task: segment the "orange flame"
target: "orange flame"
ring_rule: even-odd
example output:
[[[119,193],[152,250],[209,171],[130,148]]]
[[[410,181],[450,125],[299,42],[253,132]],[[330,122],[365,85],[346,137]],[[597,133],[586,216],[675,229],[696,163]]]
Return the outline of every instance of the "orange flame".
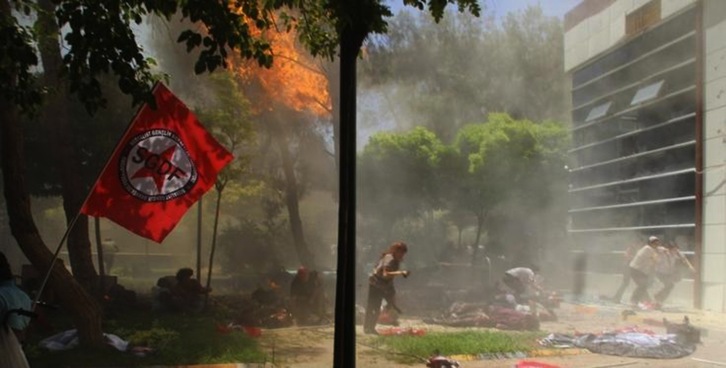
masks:
[[[272,29],[264,32],[264,37],[272,44],[273,54],[273,64],[271,68],[259,67],[255,60],[236,61],[233,70],[248,84],[256,84],[260,87],[263,96],[262,101],[256,101],[258,111],[271,111],[276,103],[286,106],[296,111],[313,113],[317,116],[331,115],[331,100],[328,90],[328,80],[321,68],[316,64],[314,59],[298,45],[294,31],[286,32]]]

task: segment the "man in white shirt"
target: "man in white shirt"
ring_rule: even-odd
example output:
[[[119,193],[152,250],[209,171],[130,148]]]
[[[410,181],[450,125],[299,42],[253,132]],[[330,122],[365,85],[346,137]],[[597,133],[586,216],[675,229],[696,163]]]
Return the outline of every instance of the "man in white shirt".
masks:
[[[648,292],[648,288],[650,279],[655,273],[658,262],[659,255],[656,249],[661,243],[659,238],[655,236],[650,236],[647,244],[640,248],[629,264],[632,279],[636,285],[636,289],[634,290],[630,299],[631,303],[636,305],[641,302],[651,302],[651,298]]]

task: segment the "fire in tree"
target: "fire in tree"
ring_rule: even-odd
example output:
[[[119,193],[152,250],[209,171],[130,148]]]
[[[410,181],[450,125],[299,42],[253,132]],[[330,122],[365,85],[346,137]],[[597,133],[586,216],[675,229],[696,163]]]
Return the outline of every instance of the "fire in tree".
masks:
[[[260,67],[253,61],[237,61],[234,69],[247,86],[252,86],[258,95],[257,107],[259,112],[274,110],[276,104],[300,112],[309,112],[318,117],[330,118],[331,112],[331,102],[327,78],[319,64],[297,44],[296,35],[293,31],[288,32],[282,31],[268,30],[264,35],[273,46],[273,65],[271,69]]]
[[[294,168],[294,160],[289,148],[287,124],[297,124],[310,118],[309,113],[319,119],[328,120],[332,118],[332,111],[328,80],[320,64],[301,49],[296,41],[296,34],[292,32],[269,30],[262,35],[272,43],[273,53],[273,66],[269,69],[260,67],[254,62],[237,60],[233,66],[253,104],[254,110],[278,146],[285,180],[285,199],[292,235],[299,260],[304,266],[315,267],[313,257],[304,240],[302,221],[299,212],[298,184]]]

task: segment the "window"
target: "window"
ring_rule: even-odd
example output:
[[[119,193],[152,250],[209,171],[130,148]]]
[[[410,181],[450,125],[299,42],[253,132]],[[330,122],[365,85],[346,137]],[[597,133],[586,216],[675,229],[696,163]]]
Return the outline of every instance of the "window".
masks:
[[[630,105],[635,105],[654,98],[657,97],[664,83],[664,79],[659,81],[640,88],[636,93],[633,98]]]
[[[586,122],[588,122],[604,116],[606,115],[612,103],[610,100],[609,102],[599,105],[591,109],[585,121]]]
[[[634,36],[645,30],[650,26],[660,22],[661,8],[660,0],[651,0],[651,1],[637,9],[631,13],[626,15],[626,36]]]

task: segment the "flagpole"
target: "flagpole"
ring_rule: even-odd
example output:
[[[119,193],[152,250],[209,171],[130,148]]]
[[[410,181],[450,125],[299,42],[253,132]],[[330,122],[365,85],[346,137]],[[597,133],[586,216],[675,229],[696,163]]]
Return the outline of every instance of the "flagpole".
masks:
[[[90,188],[84,200],[71,221],[68,225],[64,234],[54,252],[51,262],[33,302],[33,307],[37,304],[48,281],[51,273],[62,247],[81,214],[81,211],[90,197],[96,184],[97,184],[101,174],[105,171],[114,155],[120,148],[118,143],[107,159],[103,167],[98,174],[94,183]],[[130,121],[121,137],[117,142],[122,142],[124,137],[128,134],[132,127],[133,123],[143,110],[148,104],[144,103],[139,108]],[[158,86],[160,82],[158,80],[152,88],[152,95]]]
[[[222,189],[218,188],[216,203],[215,216],[213,228],[213,235],[208,267],[208,272],[206,286],[206,291],[204,305],[204,309],[206,310],[208,304],[209,296],[209,292],[211,289],[211,282],[213,263],[216,245],[218,223],[222,193]],[[199,278],[201,282],[201,277],[199,274]]]
[[[33,302],[33,307],[37,304],[50,276],[51,272],[58,257],[60,251],[71,230],[72,230],[81,214],[79,210],[69,224],[55,251],[49,267],[46,273],[43,281],[37,293]]]
[[[201,282],[201,262],[202,240],[202,214],[203,216],[202,210],[203,210],[202,206],[203,196],[200,196],[199,200],[197,204],[198,209],[197,224],[197,246],[196,269],[196,274],[199,281]]]

